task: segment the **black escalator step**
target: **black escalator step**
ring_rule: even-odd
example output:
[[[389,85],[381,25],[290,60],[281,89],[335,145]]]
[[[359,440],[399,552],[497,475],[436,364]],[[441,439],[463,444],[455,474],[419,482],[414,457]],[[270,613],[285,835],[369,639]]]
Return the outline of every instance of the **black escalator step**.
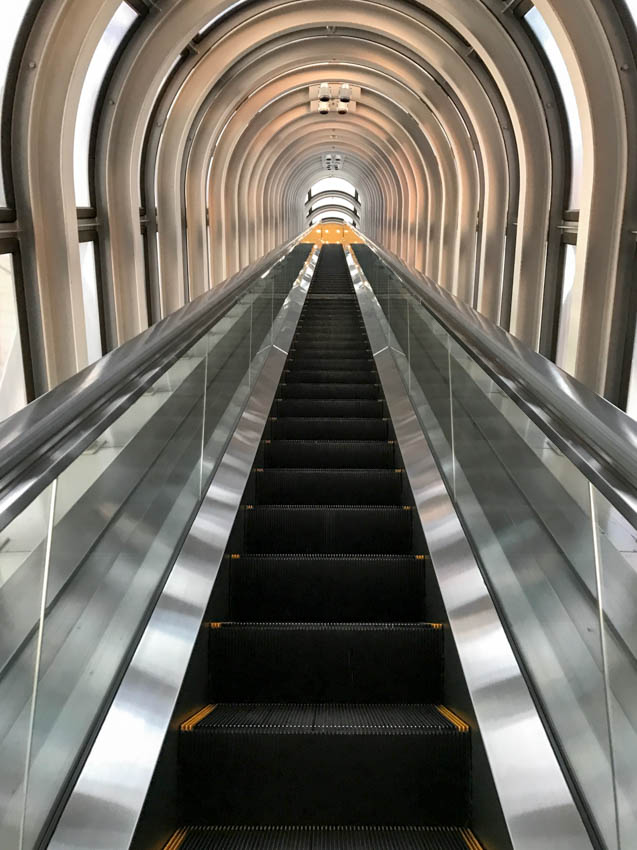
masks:
[[[364,340],[364,336],[360,330],[341,330],[335,329],[333,332],[328,329],[322,330],[301,330],[295,334],[294,341],[301,341],[306,344],[313,343],[315,344],[328,345],[333,342],[348,343],[358,343]]]
[[[351,359],[358,358],[367,360],[373,357],[368,345],[361,344],[344,349],[333,346],[305,347],[297,345],[290,349],[290,354],[291,362],[295,359],[310,359],[320,362],[323,368],[338,368],[337,364],[345,359]]]
[[[310,325],[317,327],[321,327],[327,325],[331,328],[336,327],[340,327],[363,328],[364,324],[360,313],[356,310],[346,311],[341,311],[340,315],[317,311],[311,309],[300,314],[298,326],[304,328]]]
[[[280,506],[257,506],[243,508],[245,528],[245,551],[251,553],[296,553],[381,554],[385,553],[411,554],[413,544],[412,511],[410,507],[327,506],[304,506],[284,505]]]
[[[388,419],[381,419],[373,417],[324,417],[315,418],[301,417],[271,418],[270,423],[270,434],[273,441],[277,439],[370,440],[388,440],[390,433],[390,424]]]
[[[370,368],[362,370],[304,370],[296,367],[293,369],[285,369],[283,380],[287,383],[312,383],[327,384],[331,383],[340,384],[363,384],[376,383],[378,380],[376,371]]]
[[[295,352],[297,356],[305,356],[309,357],[320,356],[329,356],[332,358],[339,358],[355,356],[369,356],[368,352],[370,351],[368,339],[362,339],[352,342],[332,341],[329,346],[323,343],[318,343],[310,341],[296,340],[290,350]]]
[[[277,393],[278,398],[289,399],[293,398],[300,399],[367,399],[378,400],[381,394],[378,384],[370,383],[363,384],[333,383],[320,384],[316,383],[307,384],[290,382],[279,386]]]
[[[313,335],[333,335],[337,333],[354,337],[361,337],[364,333],[364,326],[360,321],[344,322],[339,322],[322,319],[323,320],[309,320],[298,323],[296,332],[297,336],[302,337]]]
[[[199,824],[346,825],[468,825],[469,807],[470,741],[466,725],[430,704],[374,704],[332,703],[323,704],[218,704],[190,730],[179,734],[182,797],[187,822]]]
[[[342,371],[375,369],[374,359],[370,356],[362,356],[359,358],[340,358],[335,363],[329,362],[329,369]],[[306,371],[311,370],[320,370],[324,369],[326,365],[322,357],[318,355],[314,358],[309,358],[294,356],[289,358],[287,362],[288,369],[297,369]]]
[[[164,850],[249,850],[482,850],[477,840],[469,830],[450,827],[346,827],[321,825],[313,827],[261,826],[195,826],[179,830],[173,837],[174,845],[168,844]]]
[[[380,556],[338,555],[259,555],[234,555],[229,560],[229,616],[235,620],[259,622],[278,621],[303,622],[381,622],[417,622],[425,616],[425,560],[423,556],[391,555]]]
[[[344,504],[359,505],[401,505],[403,501],[403,470],[376,469],[295,469],[269,468],[255,471],[255,496],[257,504],[294,505]]]
[[[382,441],[343,441],[317,440],[277,440],[264,443],[263,466],[277,468],[379,468],[396,468],[396,451],[394,442]]]
[[[321,418],[330,417],[341,418],[348,417],[365,418],[382,417],[384,412],[384,404],[381,400],[349,398],[351,399],[284,399],[275,401],[273,408],[273,415],[280,417],[316,417]]]
[[[441,626],[429,624],[359,623],[282,623],[221,623],[209,629],[209,661],[210,683],[209,698],[211,702],[351,702],[364,703],[438,702],[442,700],[442,668],[443,634]]]

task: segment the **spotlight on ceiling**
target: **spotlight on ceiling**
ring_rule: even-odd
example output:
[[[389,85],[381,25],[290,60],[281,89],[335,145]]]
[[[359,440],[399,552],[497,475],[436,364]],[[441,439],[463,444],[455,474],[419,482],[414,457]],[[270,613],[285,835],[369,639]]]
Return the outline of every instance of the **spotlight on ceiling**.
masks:
[[[327,115],[329,112],[329,101],[327,102],[319,102],[318,107],[318,112],[323,115]]]
[[[318,98],[321,103],[329,103],[331,96],[331,91],[330,87],[328,83],[324,82],[319,87]]]
[[[348,112],[348,103],[341,100],[340,100],[337,108],[338,114],[347,114]]]
[[[349,103],[351,99],[351,86],[347,83],[340,85],[339,100],[344,103]]]

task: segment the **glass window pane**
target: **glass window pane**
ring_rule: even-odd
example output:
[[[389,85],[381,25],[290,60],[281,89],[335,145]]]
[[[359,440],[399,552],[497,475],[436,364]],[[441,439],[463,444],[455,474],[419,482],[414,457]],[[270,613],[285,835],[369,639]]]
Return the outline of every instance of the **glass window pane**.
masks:
[[[79,104],[75,130],[74,159],[76,203],[78,207],[91,207],[89,167],[89,155],[91,132],[96,104],[105,77],[112,60],[123,39],[137,17],[137,13],[125,2],[122,2],[107,27],[96,49],[87,71],[83,86]]]
[[[568,339],[568,328],[570,317],[572,290],[575,275],[576,245],[567,244],[565,247],[561,305],[559,323],[557,348],[556,359],[556,364],[563,368],[563,363],[565,358]]]
[[[26,405],[26,395],[20,335],[16,302],[13,263],[11,254],[1,254],[0,259],[0,422]]]
[[[575,93],[565,60],[555,39],[545,20],[537,9],[533,8],[524,16],[527,23],[531,28],[543,49],[557,79],[566,112],[569,130],[572,164],[570,197],[568,203],[569,209],[579,209],[583,158],[583,145],[580,118]]]
[[[0,14],[0,120],[2,116],[2,112],[7,73],[10,62],[15,41],[26,10],[31,0],[10,0],[10,2],[3,2]],[[3,174],[0,167],[0,206],[7,206]]]
[[[84,313],[84,318],[88,357],[87,365],[102,357],[102,348],[99,309],[97,290],[95,242],[80,243],[80,255],[82,278],[82,286]]]

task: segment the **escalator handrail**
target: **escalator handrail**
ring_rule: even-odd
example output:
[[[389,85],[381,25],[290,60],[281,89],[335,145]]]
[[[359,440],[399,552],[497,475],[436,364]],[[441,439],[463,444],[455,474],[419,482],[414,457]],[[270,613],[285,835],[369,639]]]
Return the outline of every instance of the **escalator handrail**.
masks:
[[[187,350],[210,329],[255,282],[289,254],[304,237],[303,233],[263,257],[123,344],[0,423],[0,531],[4,528]]]
[[[423,273],[405,265],[400,259],[367,239],[376,255],[424,305],[448,332],[589,480],[633,526],[637,527],[637,422],[605,399],[588,388],[543,356],[437,284]]]

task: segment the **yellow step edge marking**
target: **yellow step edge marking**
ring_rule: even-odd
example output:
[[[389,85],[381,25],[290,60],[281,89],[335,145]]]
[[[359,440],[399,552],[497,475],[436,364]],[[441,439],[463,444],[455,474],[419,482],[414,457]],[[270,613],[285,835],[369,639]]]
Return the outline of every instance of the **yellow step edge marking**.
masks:
[[[470,830],[466,829],[462,829],[461,834],[469,849],[470,850],[483,850],[482,845],[478,841]]]
[[[448,720],[454,724],[460,731],[465,732],[469,732],[469,726],[465,723],[446,707],[438,705],[436,707],[439,712]]]
[[[231,554],[230,557],[231,560],[237,560],[241,558],[241,555],[239,554]]]
[[[216,704],[213,704],[206,706],[195,714],[190,718],[182,723],[180,727],[181,731],[192,731],[197,724],[211,713],[216,708]]]
[[[218,629],[222,627],[223,623],[222,622],[218,622],[214,621],[216,622],[211,622],[207,623],[207,627],[213,629]]]
[[[165,846],[164,850],[177,850],[182,844],[188,832],[188,828],[182,828],[177,830],[169,841]]]

